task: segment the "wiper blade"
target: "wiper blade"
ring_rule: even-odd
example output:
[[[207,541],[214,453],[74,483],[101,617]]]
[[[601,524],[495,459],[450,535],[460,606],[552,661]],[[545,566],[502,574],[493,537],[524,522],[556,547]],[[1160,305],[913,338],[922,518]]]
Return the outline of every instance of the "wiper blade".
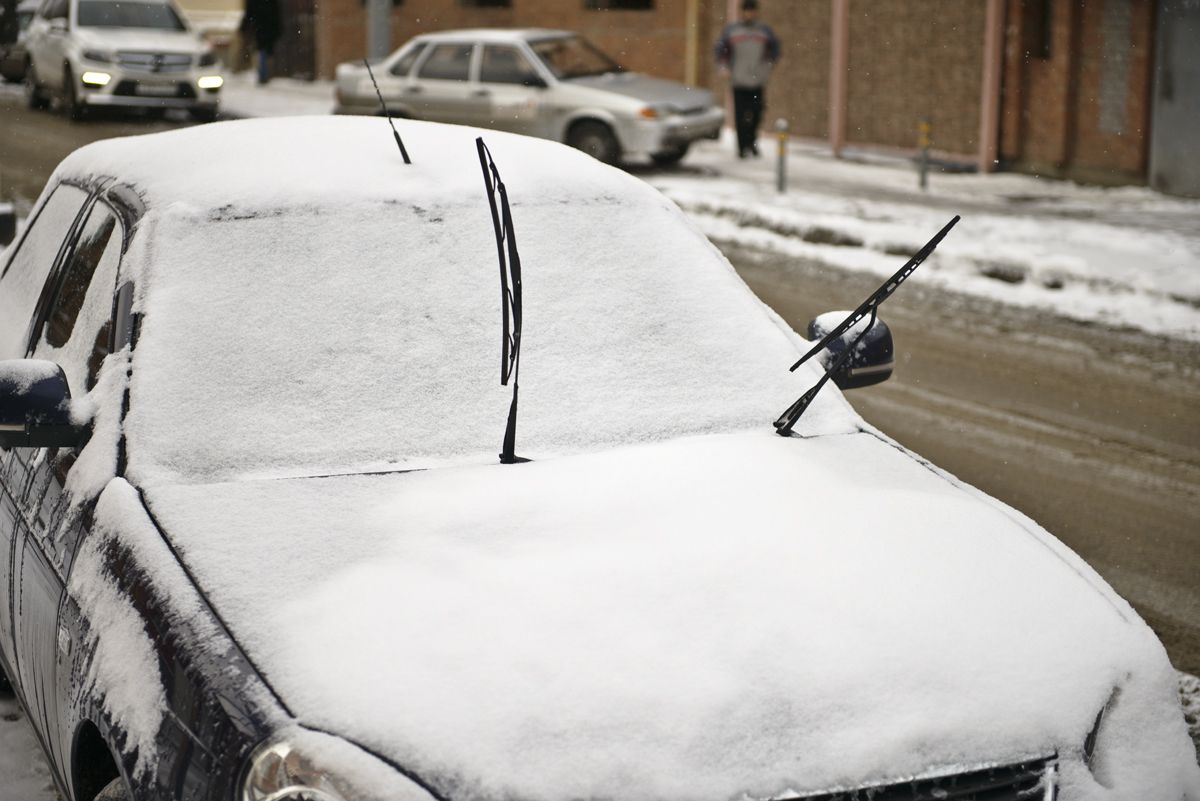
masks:
[[[959,220],[960,216],[956,215],[906,263],[844,319],[789,368],[793,372],[814,355],[819,353],[869,315],[870,321],[827,369],[819,381],[784,411],[774,423],[778,434],[789,436],[795,424],[830,378],[840,370],[875,323],[878,313],[878,309],[934,250]]]
[[[512,381],[513,392],[500,457],[501,463],[508,464],[529,461],[515,455],[515,437],[518,401],[518,378],[522,329],[522,303],[521,266],[507,193],[491,155],[482,138],[478,136],[476,143],[494,228],[500,269],[502,319],[501,386],[507,386]]]

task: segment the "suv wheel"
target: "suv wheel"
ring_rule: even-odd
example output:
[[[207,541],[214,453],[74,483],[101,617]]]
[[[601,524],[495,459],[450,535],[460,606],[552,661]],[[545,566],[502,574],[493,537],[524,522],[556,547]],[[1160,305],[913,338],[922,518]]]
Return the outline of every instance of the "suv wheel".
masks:
[[[687,153],[689,149],[690,143],[685,143],[659,153],[654,154],[650,157],[654,163],[659,166],[669,166],[677,164]]]
[[[63,73],[63,103],[64,111],[71,120],[76,121],[83,119],[86,114],[86,106],[79,100],[78,89],[75,79],[69,66],[65,66]]]
[[[620,159],[620,146],[610,127],[602,122],[588,120],[577,123],[571,127],[567,139],[567,144],[578,149],[607,164],[616,164]]]
[[[48,107],[49,101],[42,89],[37,78],[36,71],[31,61],[26,63],[24,82],[24,86],[28,107],[31,109],[44,109]]]

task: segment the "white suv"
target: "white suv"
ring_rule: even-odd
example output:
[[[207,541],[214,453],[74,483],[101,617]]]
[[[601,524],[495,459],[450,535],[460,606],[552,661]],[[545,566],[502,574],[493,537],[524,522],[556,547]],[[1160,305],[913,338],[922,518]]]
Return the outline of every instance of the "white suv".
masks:
[[[27,35],[26,91],[31,108],[45,108],[53,93],[61,97],[64,109],[74,120],[83,116],[89,106],[113,106],[187,109],[200,120],[216,117],[223,78],[215,55],[196,33],[192,32],[170,0],[42,0]]]

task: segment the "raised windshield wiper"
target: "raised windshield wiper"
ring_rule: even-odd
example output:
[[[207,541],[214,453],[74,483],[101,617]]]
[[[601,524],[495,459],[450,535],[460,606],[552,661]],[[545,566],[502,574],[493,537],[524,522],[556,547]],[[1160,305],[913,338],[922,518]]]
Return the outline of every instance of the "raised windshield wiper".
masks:
[[[903,266],[840,323],[789,368],[793,372],[815,354],[819,353],[869,315],[870,320],[826,370],[820,380],[784,411],[774,423],[778,434],[789,437],[795,424],[823,387],[845,364],[854,353],[857,347],[875,323],[880,305],[891,296],[898,287],[934,250],[960,218],[957,214]]]
[[[482,138],[478,136],[476,143],[494,228],[500,269],[502,318],[501,384],[507,386],[511,377],[513,392],[500,457],[501,464],[510,464],[529,461],[515,455],[515,437],[518,401],[518,377],[522,328],[522,298],[520,261],[507,193],[491,155]]]

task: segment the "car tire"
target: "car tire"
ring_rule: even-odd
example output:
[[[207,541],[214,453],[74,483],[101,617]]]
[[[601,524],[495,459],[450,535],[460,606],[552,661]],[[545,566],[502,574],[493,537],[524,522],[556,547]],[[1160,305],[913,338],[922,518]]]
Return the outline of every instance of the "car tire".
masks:
[[[652,155],[651,158],[654,164],[661,166],[672,166],[678,163],[685,157],[688,152],[690,147],[690,143],[686,143]]]
[[[37,77],[36,71],[31,61],[26,65],[24,82],[27,104],[29,108],[35,110],[44,109],[49,106],[49,100],[43,92]]]
[[[130,801],[130,795],[124,783],[120,777],[116,777],[107,785],[94,797],[93,801]]]
[[[64,67],[63,76],[63,109],[68,118],[74,121],[82,120],[86,115],[87,108],[79,99],[78,90],[70,67]]]
[[[207,106],[203,107],[198,107],[189,109],[189,115],[191,119],[199,123],[210,123],[216,121],[219,112],[217,106]]]
[[[606,123],[590,120],[575,123],[570,129],[567,139],[567,144],[586,153],[607,164],[616,164],[620,161],[621,149],[615,135],[610,127]]]

